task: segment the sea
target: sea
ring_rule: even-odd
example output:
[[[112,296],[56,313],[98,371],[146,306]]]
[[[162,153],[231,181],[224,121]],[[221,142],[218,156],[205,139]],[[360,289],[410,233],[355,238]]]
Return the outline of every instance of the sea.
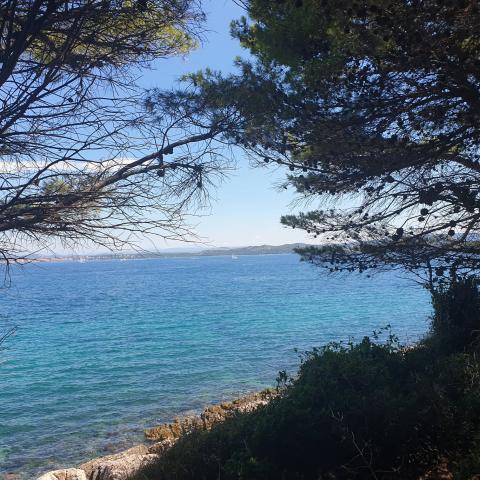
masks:
[[[331,275],[299,259],[295,254],[273,255],[190,257],[30,264],[12,268],[9,285],[0,290],[0,335],[16,326],[16,332],[3,343],[0,353],[0,478],[14,472],[19,479],[30,479],[50,469],[72,466],[95,457],[119,451],[142,441],[144,428],[171,420],[176,416],[198,412],[205,406],[274,385],[280,369],[295,375],[303,352],[333,341],[356,341],[388,325],[403,343],[413,343],[428,331],[431,312],[428,292],[411,276],[392,272],[369,276],[356,274]]]

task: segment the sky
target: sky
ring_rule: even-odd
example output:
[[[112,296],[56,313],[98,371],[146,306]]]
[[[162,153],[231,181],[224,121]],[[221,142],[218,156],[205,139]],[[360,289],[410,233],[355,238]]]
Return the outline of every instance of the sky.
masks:
[[[249,167],[247,159],[239,158],[238,167],[213,195],[214,199],[210,212],[206,211],[205,216],[195,219],[195,231],[211,246],[238,246],[268,244],[278,245],[284,243],[313,242],[305,232],[285,228],[280,223],[280,215],[294,212],[291,204],[295,197],[293,190],[280,192],[274,186],[285,177],[285,170]],[[248,52],[242,49],[237,41],[231,38],[229,31],[231,21],[240,17],[246,13],[231,0],[211,0],[201,3],[207,16],[206,31],[203,37],[203,44],[184,58],[178,57],[156,61],[153,71],[148,71],[141,77],[141,84],[146,87],[155,87],[168,88],[174,86],[180,76],[186,73],[207,68],[224,72],[234,72],[233,62],[236,56],[247,56]],[[155,240],[155,248],[178,247],[180,243]],[[145,248],[151,248],[152,243],[144,242]]]

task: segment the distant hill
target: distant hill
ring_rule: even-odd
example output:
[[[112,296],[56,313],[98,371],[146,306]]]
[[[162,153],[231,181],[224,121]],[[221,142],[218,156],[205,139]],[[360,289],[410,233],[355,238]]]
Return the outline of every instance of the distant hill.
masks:
[[[285,244],[276,246],[272,245],[248,246],[244,247],[224,248],[220,249],[204,250],[195,255],[208,256],[231,255],[255,255],[278,254],[292,253],[294,249],[308,246],[307,244],[299,243],[292,244]]]

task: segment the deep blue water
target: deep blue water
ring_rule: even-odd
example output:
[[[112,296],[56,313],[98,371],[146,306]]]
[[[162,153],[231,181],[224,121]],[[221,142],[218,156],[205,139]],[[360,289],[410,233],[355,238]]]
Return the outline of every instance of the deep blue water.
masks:
[[[285,368],[294,374],[299,359],[293,348],[305,350],[332,340],[359,338],[389,323],[402,339],[413,342],[427,330],[430,307],[427,292],[410,280],[385,273],[369,279],[355,275],[338,277],[326,276],[294,255],[262,256],[177,258],[150,260],[36,264],[13,270],[12,288],[0,290],[0,332],[15,324],[19,327],[16,335],[7,341],[6,350],[0,352],[0,473],[20,472],[30,479],[37,472],[78,463],[99,455],[122,449],[142,440],[144,428],[223,399],[274,384],[277,372]]]

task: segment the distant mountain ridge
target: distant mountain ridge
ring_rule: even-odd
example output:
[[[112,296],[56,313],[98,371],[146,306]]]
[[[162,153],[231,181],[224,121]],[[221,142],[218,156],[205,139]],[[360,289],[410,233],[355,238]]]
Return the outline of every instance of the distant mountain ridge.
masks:
[[[285,244],[276,246],[272,245],[266,245],[226,248],[207,250],[202,251],[197,255],[207,256],[230,255],[254,255],[277,254],[293,253],[294,249],[309,246],[308,244],[300,243],[295,243],[291,244]]]

